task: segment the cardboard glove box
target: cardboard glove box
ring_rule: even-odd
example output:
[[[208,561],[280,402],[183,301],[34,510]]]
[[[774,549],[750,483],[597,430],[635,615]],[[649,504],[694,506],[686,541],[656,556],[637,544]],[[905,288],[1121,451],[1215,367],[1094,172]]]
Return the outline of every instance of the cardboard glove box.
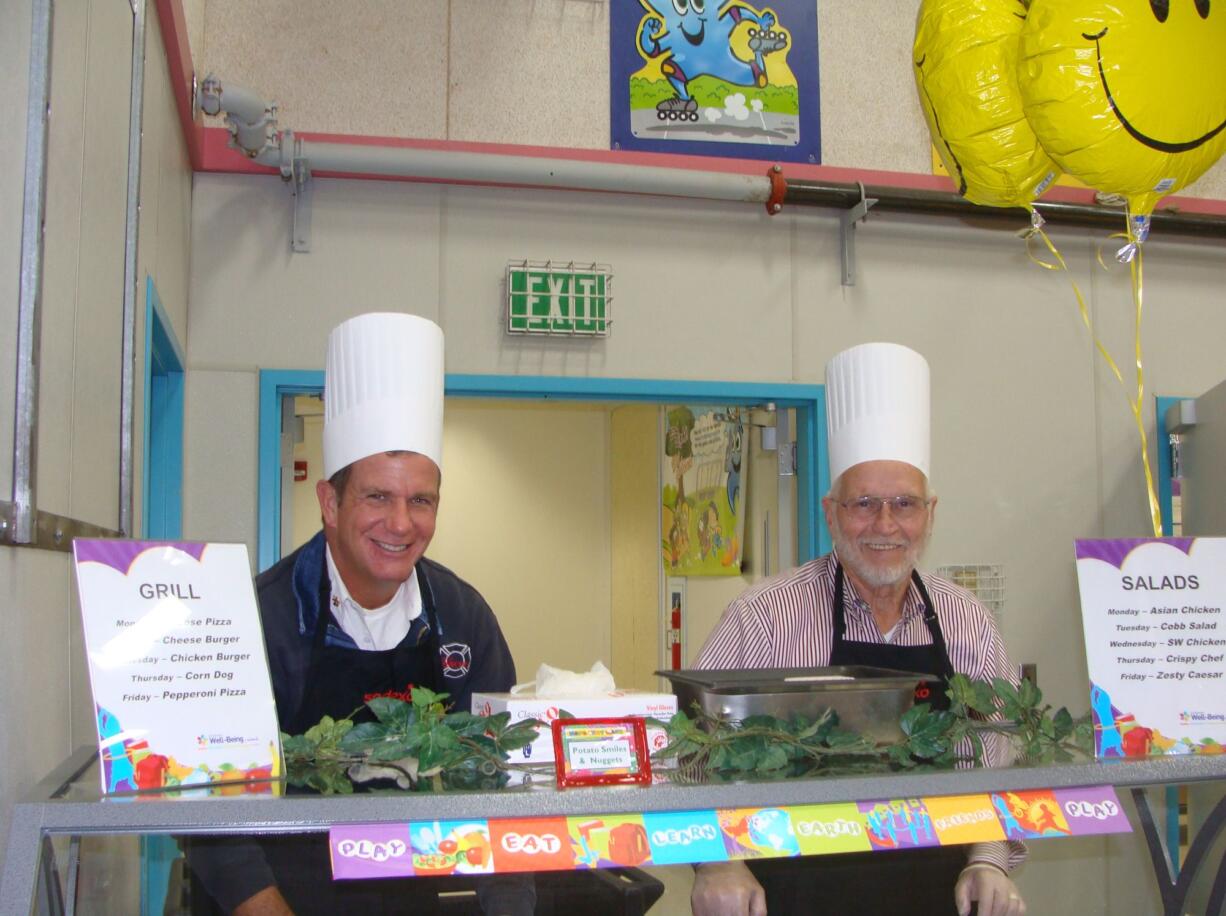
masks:
[[[650,717],[667,721],[677,712],[677,699],[675,695],[628,690],[614,690],[599,696],[583,697],[538,697],[531,694],[473,693],[471,710],[474,714],[491,715],[509,710],[513,722],[535,718],[543,723],[534,742],[519,752],[513,752],[512,759],[521,754],[524,762],[553,762],[554,750],[550,725],[563,711],[576,718],[619,718],[633,716]],[[663,729],[647,726],[648,751],[653,753],[667,744],[667,737]]]

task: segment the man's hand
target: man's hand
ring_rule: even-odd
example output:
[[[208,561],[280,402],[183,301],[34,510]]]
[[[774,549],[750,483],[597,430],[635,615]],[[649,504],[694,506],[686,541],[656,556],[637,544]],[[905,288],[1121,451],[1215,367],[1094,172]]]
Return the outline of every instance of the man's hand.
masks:
[[[972,902],[978,902],[977,916],[1023,916],[1026,912],[1026,906],[1016,886],[1008,876],[998,868],[988,863],[971,863],[960,873],[954,892],[955,903],[960,916],[969,916]]]
[[[767,916],[764,891],[744,863],[739,862],[713,863],[697,866],[691,898],[693,916]]]
[[[243,901],[233,912],[233,916],[294,916],[292,911],[280,893],[276,886],[269,886]]]

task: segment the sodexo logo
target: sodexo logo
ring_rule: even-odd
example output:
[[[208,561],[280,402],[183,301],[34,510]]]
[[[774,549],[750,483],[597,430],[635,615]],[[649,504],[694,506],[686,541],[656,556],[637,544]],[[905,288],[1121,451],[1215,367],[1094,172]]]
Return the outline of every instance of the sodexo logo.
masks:
[[[393,838],[384,842],[377,842],[367,839],[356,840],[352,839],[345,839],[336,844],[336,850],[339,855],[346,858],[364,859],[375,862],[383,862],[404,856],[408,850],[407,844],[403,840]]]
[[[557,854],[561,848],[561,841],[555,834],[520,834],[513,832],[507,832],[501,839],[501,845],[507,853],[530,855],[543,854]]]

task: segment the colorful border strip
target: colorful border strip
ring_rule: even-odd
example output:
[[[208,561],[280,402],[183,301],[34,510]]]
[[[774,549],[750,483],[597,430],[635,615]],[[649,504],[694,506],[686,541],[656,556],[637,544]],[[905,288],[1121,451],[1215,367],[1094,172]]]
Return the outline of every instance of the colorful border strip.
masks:
[[[852,803],[563,817],[484,819],[336,826],[330,832],[333,877],[337,880],[424,875],[460,875],[680,864],[927,847],[1009,839],[1021,840],[1131,832],[1131,828],[1112,786],[996,792],[975,795],[893,799]]]

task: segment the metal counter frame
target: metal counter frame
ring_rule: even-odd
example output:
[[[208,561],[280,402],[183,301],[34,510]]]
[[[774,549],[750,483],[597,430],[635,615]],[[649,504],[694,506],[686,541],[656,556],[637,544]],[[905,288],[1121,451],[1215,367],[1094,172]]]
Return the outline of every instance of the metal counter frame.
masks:
[[[650,787],[580,788],[561,791],[551,788],[510,788],[492,792],[408,793],[401,795],[299,796],[275,797],[248,795],[239,797],[159,800],[123,796],[81,801],[59,797],[96,765],[96,750],[83,747],[54,771],[25,800],[14,807],[0,895],[0,916],[31,913],[44,839],[53,835],[126,834],[293,833],[324,832],[336,824],[591,815],[695,810],[751,806],[781,806],[1104,785],[1132,789],[1167,916],[1177,915],[1197,872],[1206,864],[1206,853],[1226,823],[1226,798],[1216,805],[1193,840],[1185,866],[1176,881],[1142,787],[1226,779],[1226,756],[1175,756],[1020,767],[693,785],[663,784]],[[1220,913],[1226,900],[1226,861],[1215,875],[1208,912]]]

